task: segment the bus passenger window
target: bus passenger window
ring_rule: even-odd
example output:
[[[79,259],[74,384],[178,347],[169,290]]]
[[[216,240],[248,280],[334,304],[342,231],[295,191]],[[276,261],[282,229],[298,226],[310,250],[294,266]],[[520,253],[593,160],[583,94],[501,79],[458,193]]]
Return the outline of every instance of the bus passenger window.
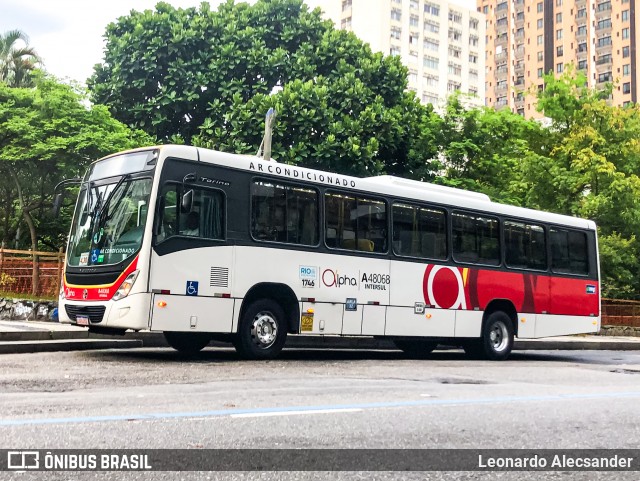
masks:
[[[560,229],[550,228],[551,259],[552,271],[560,273],[568,273],[585,275],[589,274],[587,241],[585,233]]]
[[[387,252],[387,221],[386,202],[375,199],[367,199],[339,193],[325,193],[325,206],[326,238],[327,246],[351,250],[382,253]]]
[[[505,260],[507,266],[513,268],[543,270],[547,270],[547,262],[545,232],[543,226],[512,221],[505,221],[504,226],[505,248]]]
[[[452,215],[453,253],[454,261],[466,263],[474,263],[490,265],[500,265],[499,223],[497,219],[482,215],[482,216],[469,213],[455,212]]]
[[[393,247],[396,255],[434,259],[446,259],[447,255],[446,226],[445,212],[442,210],[400,203],[393,203]]]
[[[264,180],[255,180],[251,186],[251,235],[256,240],[268,241],[306,245],[316,245],[319,239],[318,214],[319,193],[314,189],[276,183]]]

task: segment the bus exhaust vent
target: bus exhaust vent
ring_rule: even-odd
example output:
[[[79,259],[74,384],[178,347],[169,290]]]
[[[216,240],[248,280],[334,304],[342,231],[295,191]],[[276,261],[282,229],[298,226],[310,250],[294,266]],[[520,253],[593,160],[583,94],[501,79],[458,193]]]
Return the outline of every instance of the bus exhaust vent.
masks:
[[[210,287],[229,287],[229,269],[220,267],[211,267],[210,282]]]

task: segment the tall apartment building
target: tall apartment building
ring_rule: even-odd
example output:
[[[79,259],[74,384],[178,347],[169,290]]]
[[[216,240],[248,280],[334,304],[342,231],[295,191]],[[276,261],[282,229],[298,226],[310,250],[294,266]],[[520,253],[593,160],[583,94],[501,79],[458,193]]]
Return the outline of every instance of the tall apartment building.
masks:
[[[633,0],[478,0],[478,10],[486,15],[487,44],[486,71],[486,105],[498,108],[507,106],[514,111],[528,118],[542,116],[535,109],[535,90],[543,88],[543,74],[552,72],[559,76],[570,63],[587,75],[589,87],[603,86],[607,82],[616,82],[611,101],[615,105],[623,105],[629,102],[637,102],[639,91],[636,69],[640,52],[636,47],[638,27]]]
[[[403,63],[409,70],[408,85],[424,103],[431,103],[440,107],[444,105],[448,96],[456,91],[472,95],[465,100],[471,105],[485,105],[485,16],[473,9],[442,0],[305,0],[312,9],[319,6],[337,27],[351,31],[364,41],[370,44],[373,51],[400,56]]]

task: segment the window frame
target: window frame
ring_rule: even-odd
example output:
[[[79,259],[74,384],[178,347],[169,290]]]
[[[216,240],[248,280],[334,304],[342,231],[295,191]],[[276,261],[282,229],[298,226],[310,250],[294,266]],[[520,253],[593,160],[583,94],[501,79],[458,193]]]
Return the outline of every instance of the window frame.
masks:
[[[158,189],[161,195],[157,196],[155,212],[156,219],[154,219],[153,228],[153,245],[158,246],[172,239],[180,239],[178,240],[190,239],[195,241],[228,242],[228,200],[226,191],[222,189],[210,186],[187,184],[174,179],[170,179],[163,182]],[[158,241],[157,229],[159,229],[164,217],[164,212],[159,215],[159,202],[166,194],[165,189],[167,185],[174,185],[182,188],[175,192],[181,192],[176,204],[176,211],[178,215],[176,221],[179,225],[179,220],[181,212],[179,200],[189,190],[201,190],[221,193],[223,202],[223,221],[221,225],[223,231],[221,238],[216,238],[201,236],[187,235],[175,233]]]
[[[591,255],[588,231],[570,228],[570,227],[554,225],[549,225],[548,232],[548,243],[549,255],[548,257],[549,271],[554,275],[574,276],[578,277],[589,278],[591,274]],[[552,233],[553,230],[566,232],[569,234],[573,233],[580,234],[584,237],[585,242],[584,244],[586,252],[585,251],[586,272],[580,273],[569,270],[560,270],[554,269],[553,260]],[[569,256],[569,263],[571,258]]]
[[[391,217],[389,207],[390,204],[389,197],[372,195],[358,191],[345,191],[328,188],[323,190],[322,195],[322,218],[323,222],[322,231],[322,241],[325,247],[330,251],[334,251],[348,253],[371,255],[388,257],[391,252],[389,248],[390,240],[390,219]],[[369,201],[382,202],[385,206],[386,217],[385,221],[386,243],[386,249],[383,251],[370,251],[330,246],[327,242],[327,223],[328,215],[327,217],[326,199],[327,195],[341,195]]]
[[[550,241],[549,232],[552,227],[546,223],[529,219],[521,219],[508,217],[504,217],[502,220],[501,228],[503,239],[502,238],[504,268],[517,271],[528,271],[540,273],[549,272],[550,266],[550,256],[549,247]],[[532,226],[542,228],[544,241],[545,245],[544,244],[545,267],[541,269],[529,266],[521,267],[510,265],[507,259],[507,251],[506,228],[506,223],[518,224],[531,227]]]
[[[503,265],[503,250],[502,228],[503,218],[500,214],[462,209],[452,205],[449,211],[450,219],[450,223],[449,236],[451,244],[450,258],[457,264],[484,266],[496,268],[501,268]],[[454,217],[456,214],[468,216],[472,216],[476,218],[483,217],[497,221],[497,231],[498,250],[497,263],[490,263],[475,261],[456,260],[456,250],[454,244]]]
[[[322,191],[316,186],[312,184],[306,184],[288,181],[273,177],[252,176],[248,185],[249,190],[248,195],[249,208],[248,225],[248,232],[251,239],[255,242],[262,244],[269,244],[289,246],[294,246],[302,248],[319,248],[322,244],[321,221],[323,212]],[[312,190],[317,194],[316,213],[316,223],[318,238],[316,244],[305,244],[290,242],[286,242],[275,240],[258,239],[254,235],[252,227],[253,215],[253,198],[251,190],[253,185],[256,181],[261,181],[271,183],[275,185],[279,184],[289,187],[297,187]]]
[[[390,218],[391,224],[391,253],[396,257],[404,259],[429,260],[445,262],[451,259],[450,244],[449,240],[450,232],[449,211],[446,207],[412,201],[405,201],[395,198],[390,201],[391,207],[391,214]],[[397,252],[394,245],[395,223],[394,206],[398,204],[404,205],[419,209],[424,208],[442,212],[444,216],[445,253],[445,256],[440,258],[436,257],[422,256],[417,256],[402,254]]]

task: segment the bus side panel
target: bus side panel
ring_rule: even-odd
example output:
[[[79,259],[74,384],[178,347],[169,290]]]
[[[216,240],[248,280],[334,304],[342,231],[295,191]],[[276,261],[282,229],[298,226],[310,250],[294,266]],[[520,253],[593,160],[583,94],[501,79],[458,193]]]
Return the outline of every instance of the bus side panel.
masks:
[[[446,309],[439,309],[426,307],[425,302],[425,274],[426,264],[413,262],[391,261],[390,273],[391,281],[391,287],[390,306],[387,310],[387,317],[385,334],[389,336],[420,336],[453,337],[455,330],[455,311]]]
[[[574,316],[566,315],[552,315],[545,314],[541,315],[537,315],[534,337],[538,338],[542,337],[566,335],[586,333],[596,333],[599,329],[599,319],[596,317]]]
[[[301,302],[301,314],[313,320],[313,324],[302,323],[300,333],[303,334],[339,334],[342,330],[342,314],[343,308],[341,304],[323,303],[319,303]]]
[[[165,242],[184,242],[184,249],[160,256],[152,252],[149,282],[149,290],[155,294],[152,304],[151,330],[162,331],[182,331],[232,333],[234,316],[234,299],[222,298],[222,295],[230,295],[232,291],[233,274],[233,246],[224,246],[189,248],[192,244],[191,239],[182,239],[176,238]],[[163,308],[157,304],[162,302],[167,303]]]
[[[313,324],[311,330],[300,330],[301,334],[309,333],[318,334],[357,334],[374,335],[383,334],[385,321],[384,308],[389,302],[389,294],[394,282],[402,283],[402,279],[394,279],[389,276],[389,260],[370,256],[336,255],[272,247],[268,244],[257,244],[253,246],[237,246],[235,266],[234,270],[237,274],[234,283],[233,297],[243,298],[251,288],[260,283],[271,283],[282,284],[291,288],[299,302],[307,298],[315,299],[314,303],[303,302],[301,314],[305,315],[307,309],[313,309]],[[355,311],[344,311],[345,323],[343,327],[343,308],[348,303],[355,307]],[[363,318],[364,306],[379,307],[379,311],[367,308],[367,318]],[[307,323],[304,327],[308,329],[311,324]],[[362,330],[362,322],[366,324]]]
[[[455,323],[455,337],[480,337],[481,333],[483,315],[483,311],[460,310],[456,312]]]
[[[206,332],[227,333],[231,331],[235,299],[204,297],[180,296],[155,294],[153,304],[151,330],[157,331]]]
[[[385,334],[389,336],[420,336],[443,337],[453,337],[455,332],[456,312],[452,310],[425,308],[423,312],[416,313],[415,307],[408,307],[390,306],[387,310],[387,320]]]
[[[579,316],[599,316],[599,283],[593,279],[588,279],[557,277],[552,277],[550,280],[551,303],[549,313],[558,315],[569,314]]]
[[[364,335],[385,335],[385,319],[387,307],[382,305],[363,305],[362,333]]]

